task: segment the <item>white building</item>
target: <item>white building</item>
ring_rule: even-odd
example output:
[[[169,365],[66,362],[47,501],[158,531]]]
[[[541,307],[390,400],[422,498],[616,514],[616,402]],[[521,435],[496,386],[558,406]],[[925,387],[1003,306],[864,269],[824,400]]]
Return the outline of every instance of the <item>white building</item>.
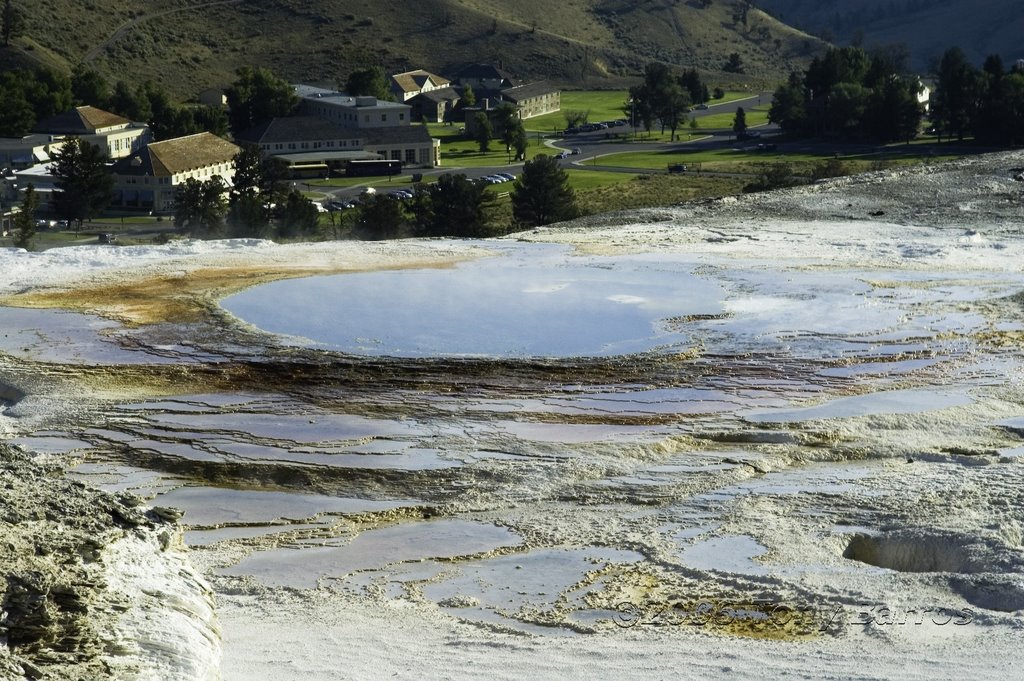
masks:
[[[0,138],[0,167],[14,169],[24,169],[39,164],[49,162],[53,153],[60,150],[65,142],[65,137],[46,134],[37,133],[15,138]]]
[[[135,123],[124,117],[90,106],[81,106],[54,116],[37,124],[35,132],[55,136],[75,136],[103,150],[108,158],[115,159],[124,158],[142,148],[152,138],[148,126],[141,123]]]
[[[113,166],[115,198],[111,206],[161,212],[173,210],[178,185],[191,178],[201,182],[219,176],[227,186],[232,183],[235,167],[234,158],[240,150],[238,146],[208,132],[204,132],[150,144],[130,157],[119,160]]]
[[[345,128],[366,129],[408,126],[411,121],[411,107],[405,104],[380,100],[371,96],[362,96],[354,97],[337,91],[304,85],[297,85],[295,91],[300,100],[298,111],[300,115],[315,116],[331,121]]]
[[[391,91],[399,101],[405,102],[421,94],[431,91],[451,87],[451,81],[445,78],[421,69],[396,74],[391,76]]]
[[[287,161],[294,175],[316,176],[331,173],[342,174],[349,161],[377,159],[397,160],[407,167],[433,167],[440,164],[440,141],[431,137],[427,128],[421,125],[409,125],[360,129],[347,128],[323,117],[306,115],[276,118],[265,124],[236,135],[237,141],[258,146],[264,157],[275,156]]]

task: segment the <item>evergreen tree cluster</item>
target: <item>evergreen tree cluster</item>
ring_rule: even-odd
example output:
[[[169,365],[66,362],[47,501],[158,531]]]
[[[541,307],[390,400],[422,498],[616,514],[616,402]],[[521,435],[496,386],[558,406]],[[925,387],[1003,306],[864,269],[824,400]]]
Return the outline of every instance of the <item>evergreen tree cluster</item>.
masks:
[[[40,122],[75,106],[90,105],[148,125],[157,141],[207,131],[226,137],[228,124],[226,112],[217,107],[188,107],[173,103],[165,90],[150,80],[133,89],[124,81],[118,81],[112,90],[107,81],[96,71],[79,67],[74,70],[70,77],[46,67],[41,66],[34,69],[20,69],[0,72],[0,137],[21,137],[33,131]]]
[[[106,169],[104,152],[98,147],[78,138],[70,138],[54,156],[51,170],[58,191],[54,193],[53,200],[55,210],[58,215],[80,228],[83,221],[96,217],[108,206],[112,198],[114,178]]]
[[[73,101],[71,81],[67,76],[45,67],[38,67],[34,69],[22,69],[6,71],[0,74],[0,137],[20,137],[32,132],[38,121],[48,118],[71,108]]]
[[[287,181],[288,171],[285,163],[275,157],[263,159],[257,146],[245,145],[233,159],[236,169],[232,185],[228,186],[217,176],[203,182],[190,178],[176,190],[174,224],[182,232],[196,238],[247,237],[292,239],[315,236],[319,228],[319,212],[314,204]]]
[[[954,47],[945,52],[939,64],[936,80],[936,91],[932,99],[932,123],[938,133],[957,137],[962,140],[966,135],[973,135],[976,142],[996,146],[1012,146],[1024,143],[1024,70],[1018,67],[1008,71],[998,55],[989,56],[980,69],[971,65],[961,49]]]
[[[832,48],[823,56],[815,58],[803,74],[795,73],[775,91],[769,119],[790,134],[836,137],[847,140],[869,140],[878,142],[909,141],[917,134],[923,115],[923,107],[917,99],[923,87],[920,79],[906,71],[906,57],[900,50],[878,50],[870,53],[859,47]]]
[[[293,112],[298,105],[299,101],[291,85],[267,69],[259,67],[242,67],[237,72],[237,78],[225,93],[230,113],[230,127],[236,134],[268,122],[274,118],[287,116]]]
[[[476,238],[496,235],[500,230],[495,223],[496,197],[482,182],[470,180],[464,174],[442,174],[436,183],[418,186],[412,199],[405,203],[389,195],[377,194],[364,199],[356,218],[354,232],[357,237],[366,240],[378,240],[406,236]],[[525,164],[521,175],[516,179],[510,196],[515,223],[519,228],[535,227],[578,217],[580,213],[574,192],[569,185],[568,176],[553,157],[541,154]]]
[[[450,237],[471,238],[492,236],[498,233],[494,226],[495,195],[487,190],[486,184],[468,179],[464,174],[441,174],[436,183],[418,186],[409,202],[405,203],[390,195],[378,194],[365,198],[360,208],[354,228],[355,236],[365,240],[382,240],[407,235],[431,237]]]

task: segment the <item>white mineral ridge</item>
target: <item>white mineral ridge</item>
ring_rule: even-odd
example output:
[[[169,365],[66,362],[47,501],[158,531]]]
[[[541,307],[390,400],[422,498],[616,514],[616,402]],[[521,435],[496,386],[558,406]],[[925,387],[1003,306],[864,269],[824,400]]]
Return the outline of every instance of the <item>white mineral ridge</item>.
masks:
[[[192,567],[182,546],[167,546],[172,531],[165,529],[158,533],[150,532],[130,534],[108,547],[103,554],[110,597],[128,607],[108,634],[108,663],[113,672],[112,678],[134,681],[216,681],[220,679],[221,644],[213,594],[203,578]]]

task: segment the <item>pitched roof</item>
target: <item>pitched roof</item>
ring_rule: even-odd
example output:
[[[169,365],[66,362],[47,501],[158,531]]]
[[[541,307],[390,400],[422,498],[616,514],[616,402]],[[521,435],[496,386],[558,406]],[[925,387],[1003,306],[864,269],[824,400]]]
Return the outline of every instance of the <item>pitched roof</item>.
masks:
[[[559,92],[559,89],[544,81],[539,81],[501,90],[501,95],[506,99],[517,102],[548,94]]]
[[[350,139],[358,138],[362,136],[359,130],[343,127],[327,119],[317,116],[291,116],[274,119],[258,127],[247,130],[235,136],[237,140],[258,144],[285,143],[299,141],[308,141]]]
[[[409,100],[409,104],[423,98],[434,102],[453,101],[461,98],[461,93],[456,89],[452,87],[445,87],[421,93]]]
[[[133,155],[115,163],[113,172],[124,175],[137,175],[168,176],[231,161],[239,150],[238,146],[208,132],[204,132],[193,135],[152,143]]]
[[[421,69],[420,69],[393,75],[391,78],[394,84],[403,92],[417,92],[421,90],[428,80],[434,83],[435,86],[440,87],[446,86],[450,84],[449,80],[441,76],[436,75]]]
[[[99,129],[130,125],[132,121],[119,115],[90,106],[80,106],[47,119],[38,123],[36,127],[37,131],[42,132],[68,134],[94,134]]]
[[[468,65],[457,72],[455,76],[455,80],[464,79],[498,79],[511,81],[511,77],[504,71],[490,64],[482,64],[478,63]]]

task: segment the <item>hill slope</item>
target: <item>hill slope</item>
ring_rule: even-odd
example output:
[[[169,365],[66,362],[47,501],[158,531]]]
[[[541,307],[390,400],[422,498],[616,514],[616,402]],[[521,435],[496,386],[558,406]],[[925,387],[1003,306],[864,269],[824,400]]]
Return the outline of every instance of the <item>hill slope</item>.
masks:
[[[334,85],[353,69],[378,64],[390,72],[421,67],[444,73],[476,60],[499,63],[516,78],[547,78],[569,86],[617,87],[634,81],[646,62],[657,59],[682,67],[697,67],[717,81],[729,53],[740,53],[746,74],[727,76],[731,82],[772,83],[808,60],[822,44],[755,9],[742,21],[731,5],[717,0],[705,8],[700,0],[566,0],[555,4],[544,0],[416,0],[144,0],[20,0],[28,16],[28,30],[15,47],[23,56],[61,63],[66,69],[83,60],[113,79],[156,80],[179,96],[187,97],[208,86],[229,84],[237,67],[247,64],[266,66],[292,80]]]
[[[848,0],[761,0],[758,4],[782,20],[811,32],[845,43],[862,30],[865,46],[904,43],[910,48],[913,66],[923,72],[950,46],[960,46],[975,65],[980,65],[989,54],[1000,54],[1008,64],[1024,56],[1024,45],[1020,38],[1024,31],[1024,8],[1019,0],[860,0],[855,3]]]

